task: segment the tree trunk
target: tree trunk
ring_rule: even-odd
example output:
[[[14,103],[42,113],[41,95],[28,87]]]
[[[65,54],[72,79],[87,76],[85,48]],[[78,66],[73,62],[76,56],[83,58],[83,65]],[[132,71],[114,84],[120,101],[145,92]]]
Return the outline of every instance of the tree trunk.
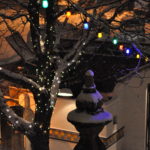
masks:
[[[32,150],[49,150],[49,135],[38,135],[36,136],[35,136],[30,139],[31,145]]]

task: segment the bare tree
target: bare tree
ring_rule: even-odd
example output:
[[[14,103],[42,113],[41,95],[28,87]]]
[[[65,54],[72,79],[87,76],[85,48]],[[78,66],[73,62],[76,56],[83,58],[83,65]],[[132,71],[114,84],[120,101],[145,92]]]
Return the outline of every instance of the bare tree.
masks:
[[[8,80],[21,85],[22,87],[27,88],[33,93],[36,106],[35,115],[33,122],[29,122],[16,115],[10,107],[5,104],[5,99],[1,96],[0,108],[14,128],[27,136],[31,143],[32,150],[49,150],[49,131],[50,121],[55,104],[60,83],[65,71],[72,66],[77,64],[79,59],[85,52],[88,45],[90,45],[91,41],[96,39],[98,31],[104,32],[107,36],[102,40],[111,40],[111,37],[118,36],[121,41],[133,43],[136,50],[140,49],[141,38],[146,41],[149,40],[150,27],[149,25],[150,21],[148,16],[150,12],[149,8],[150,4],[149,0],[81,0],[47,0],[48,4],[48,8],[42,8],[41,5],[42,1],[38,0],[8,0],[6,1],[0,0],[0,29],[1,41],[6,39],[26,64],[33,67],[32,74],[21,74],[7,70],[5,67],[0,67],[0,75],[3,79]],[[62,55],[60,55],[61,50],[60,45],[62,45],[61,38],[66,37],[71,38],[75,36],[76,35],[76,41],[73,45],[73,47]],[[67,23],[69,23],[70,18],[65,16],[65,14],[68,10],[72,12],[74,16],[78,16],[78,18],[71,28],[67,29]],[[31,44],[33,45],[29,46],[23,41],[22,34],[30,26]],[[89,23],[89,29],[85,31],[82,27],[85,20]],[[142,56],[144,56],[145,51],[140,51]],[[44,25],[40,25],[42,21],[44,21]]]

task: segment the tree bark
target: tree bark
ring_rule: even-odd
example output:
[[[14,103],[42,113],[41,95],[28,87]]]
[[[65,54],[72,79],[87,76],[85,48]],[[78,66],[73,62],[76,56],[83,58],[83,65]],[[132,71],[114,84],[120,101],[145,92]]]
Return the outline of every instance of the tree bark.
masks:
[[[43,135],[38,134],[37,135],[31,138],[30,140],[31,142],[31,146],[32,150],[49,150],[49,134],[44,135],[42,134]]]

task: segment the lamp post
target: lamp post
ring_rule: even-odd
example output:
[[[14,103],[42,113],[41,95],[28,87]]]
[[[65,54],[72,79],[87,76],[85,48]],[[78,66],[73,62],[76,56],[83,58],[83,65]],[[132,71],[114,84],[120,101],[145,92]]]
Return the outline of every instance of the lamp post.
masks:
[[[76,106],[77,108],[69,113],[67,117],[68,121],[72,123],[79,132],[80,134],[80,139],[78,143],[75,147],[74,150],[106,150],[105,146],[104,145],[98,136],[99,133],[101,132],[105,125],[112,121],[112,115],[108,112],[104,111],[102,107],[103,102],[102,101],[103,98],[101,94],[96,90],[96,86],[95,86],[93,77],[94,75],[93,71],[89,70],[88,70],[85,75],[85,82],[82,90],[78,96],[76,102]]]

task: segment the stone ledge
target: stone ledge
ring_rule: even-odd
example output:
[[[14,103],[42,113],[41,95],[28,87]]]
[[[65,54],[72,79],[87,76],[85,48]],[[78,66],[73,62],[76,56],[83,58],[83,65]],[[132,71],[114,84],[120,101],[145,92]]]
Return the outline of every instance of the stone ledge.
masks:
[[[79,140],[79,135],[78,133],[64,130],[51,128],[50,131],[50,138],[54,139],[59,140],[70,142],[77,143]],[[119,141],[120,139],[124,137],[124,127],[121,128],[107,138],[104,138],[100,137],[103,143],[105,144],[106,148],[108,148]]]

